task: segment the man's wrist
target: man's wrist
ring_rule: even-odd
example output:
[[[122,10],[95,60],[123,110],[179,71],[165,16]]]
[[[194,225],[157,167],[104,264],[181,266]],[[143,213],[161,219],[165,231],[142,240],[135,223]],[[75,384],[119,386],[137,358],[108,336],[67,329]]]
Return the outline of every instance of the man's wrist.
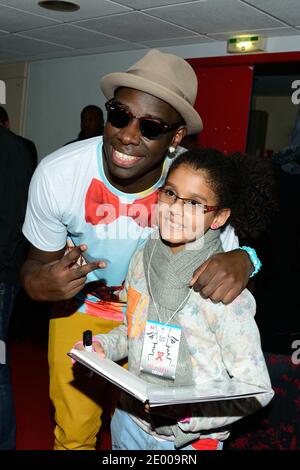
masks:
[[[262,266],[262,264],[257,255],[255,249],[245,246],[241,246],[243,247],[239,247],[239,249],[247,253],[251,262],[252,266],[252,272],[249,277],[251,278],[255,276],[258,273]]]

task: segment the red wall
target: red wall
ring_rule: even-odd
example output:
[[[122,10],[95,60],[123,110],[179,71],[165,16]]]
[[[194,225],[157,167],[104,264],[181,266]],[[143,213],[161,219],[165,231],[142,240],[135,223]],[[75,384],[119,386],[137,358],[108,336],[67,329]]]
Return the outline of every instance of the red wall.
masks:
[[[204,128],[197,138],[197,144],[208,147],[215,147],[225,152],[240,151],[245,151],[246,147],[252,93],[253,73],[255,64],[294,62],[300,62],[300,52],[287,53],[256,54],[194,59],[187,60],[193,67],[198,78],[199,86],[195,107],[201,116],[204,124]]]
[[[204,128],[198,138],[198,143],[205,147],[212,146],[227,153],[239,150],[243,152],[246,148],[248,124],[251,100],[253,76],[253,67],[245,65],[240,66],[200,67],[195,69],[198,79],[199,87],[195,107],[203,118]]]

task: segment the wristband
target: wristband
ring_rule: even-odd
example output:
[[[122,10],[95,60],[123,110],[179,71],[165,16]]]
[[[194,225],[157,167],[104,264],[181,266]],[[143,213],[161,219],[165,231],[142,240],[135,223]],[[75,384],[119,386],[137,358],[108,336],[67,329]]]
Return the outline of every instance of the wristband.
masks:
[[[191,416],[192,414],[190,405],[185,405],[186,408],[185,415],[186,413],[186,417],[179,420],[178,422],[181,423],[190,423],[191,419]]]
[[[252,273],[250,276],[250,278],[254,277],[259,271],[261,269],[262,265],[256,253],[255,249],[251,248],[251,247],[244,246],[238,248],[246,252],[247,252],[248,255],[254,268]]]
[[[184,423],[182,424],[186,423],[190,423],[191,419],[190,417],[187,417],[178,421],[180,423]]]

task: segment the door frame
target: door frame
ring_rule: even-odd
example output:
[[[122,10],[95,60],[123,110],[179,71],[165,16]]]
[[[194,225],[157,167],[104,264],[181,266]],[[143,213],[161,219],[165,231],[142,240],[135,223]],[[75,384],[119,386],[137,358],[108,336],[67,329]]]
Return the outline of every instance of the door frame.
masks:
[[[300,52],[285,52],[283,53],[265,53],[242,55],[242,54],[230,56],[221,56],[205,58],[196,58],[186,59],[190,64],[193,68],[202,67],[206,67],[238,65],[251,65],[269,63],[283,63],[300,62]]]

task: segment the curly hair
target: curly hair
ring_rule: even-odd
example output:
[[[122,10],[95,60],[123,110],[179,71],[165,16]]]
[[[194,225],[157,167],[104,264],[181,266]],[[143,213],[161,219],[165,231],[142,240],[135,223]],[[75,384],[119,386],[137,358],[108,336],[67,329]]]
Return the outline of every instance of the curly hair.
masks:
[[[231,208],[231,214],[227,222],[234,227],[237,235],[242,238],[257,238],[269,225],[277,209],[275,185],[275,179],[272,166],[270,162],[259,158],[239,153],[235,153],[228,156],[213,148],[194,148],[178,156],[173,162],[169,169],[167,177],[181,165],[188,165],[194,170],[201,170],[205,172],[207,181],[217,198],[217,204],[222,208]]]

